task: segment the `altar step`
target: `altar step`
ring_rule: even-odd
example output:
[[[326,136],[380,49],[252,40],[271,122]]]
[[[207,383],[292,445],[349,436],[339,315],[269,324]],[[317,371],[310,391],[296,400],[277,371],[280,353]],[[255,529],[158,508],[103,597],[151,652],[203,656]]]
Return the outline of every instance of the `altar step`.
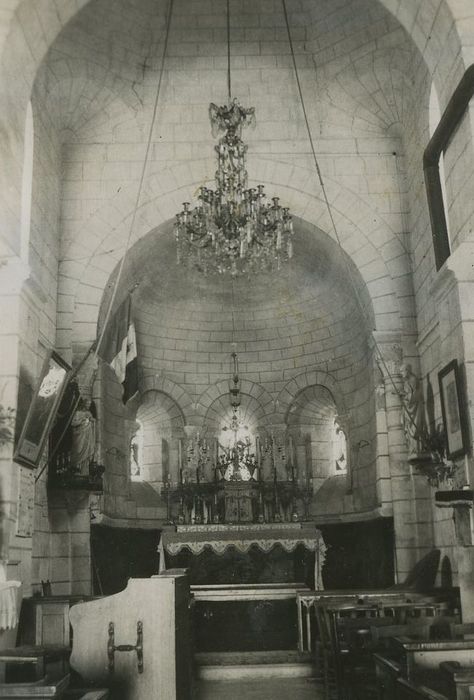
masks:
[[[295,650],[284,650],[280,651],[242,652],[225,652],[199,653],[195,654],[197,677],[203,680],[225,680],[261,678],[309,678],[314,677],[315,673],[314,659],[311,654],[299,652]]]

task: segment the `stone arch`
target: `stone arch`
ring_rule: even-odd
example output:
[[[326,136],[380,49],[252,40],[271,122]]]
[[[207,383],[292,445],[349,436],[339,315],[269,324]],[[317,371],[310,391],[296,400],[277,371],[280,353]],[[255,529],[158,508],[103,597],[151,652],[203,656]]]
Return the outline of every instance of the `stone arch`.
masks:
[[[161,484],[172,471],[173,481],[178,481],[176,454],[177,450],[177,440],[184,435],[184,416],[180,406],[175,399],[168,394],[156,389],[150,389],[141,395],[136,412],[136,421],[140,423],[141,441],[141,479],[151,484]],[[130,460],[132,463],[132,454]]]
[[[288,418],[288,413],[292,404],[300,393],[311,386],[320,385],[326,388],[332,395],[337,408],[340,413],[345,413],[346,409],[344,396],[337,381],[331,374],[318,370],[315,370],[302,373],[291,379],[280,392],[277,400],[278,410],[286,422]]]
[[[128,89],[127,83],[119,77],[110,75],[104,68],[98,68],[93,64],[96,74],[92,75],[87,61],[72,61],[64,60],[64,69],[59,77],[43,70],[39,76],[46,83],[46,87],[42,87],[41,80],[35,82],[32,100],[44,89],[47,93],[50,113],[54,113],[55,117],[58,121],[58,128],[64,132],[69,132],[76,136],[80,133],[92,116],[85,117],[90,109],[94,115],[109,119],[109,113],[117,104],[120,108],[122,121],[124,113],[131,116],[136,113],[140,106],[138,97]]]
[[[298,392],[291,403],[286,414],[285,422],[290,433],[299,444],[305,443],[307,451],[307,458],[311,464],[311,472],[313,476],[313,482],[318,488],[329,477],[346,475],[348,466],[348,431],[344,418],[340,416],[341,411],[331,390],[321,383],[309,385]]]
[[[203,421],[207,434],[217,435],[221,431],[223,426],[229,427],[233,416],[233,408],[230,406],[228,394],[223,394],[212,402],[205,415]],[[241,393],[241,403],[239,407],[238,413],[241,423],[248,426],[251,432],[255,433],[257,428],[263,424],[265,420],[265,414],[259,401],[255,398],[245,393]]]
[[[257,383],[242,378],[241,383],[241,393],[251,398],[259,407],[255,414],[263,422],[273,413],[274,403],[273,399],[266,389]],[[222,397],[227,396],[229,392],[229,385],[228,380],[221,380],[208,387],[201,395],[197,403],[197,414],[202,422],[204,422],[212,405]]]
[[[395,275],[390,274],[391,255],[398,258],[405,253],[395,234],[364,200],[334,181],[328,179],[328,195],[331,201],[333,213],[343,233],[340,238],[341,247],[358,269],[372,302],[376,328],[398,330],[400,325],[399,290],[405,292],[405,275],[399,272]],[[76,289],[72,339],[73,347],[83,349],[95,338],[97,313],[92,317],[91,306],[98,308],[103,292],[110,283],[110,277],[123,252],[128,235],[136,188],[130,187],[123,190],[92,217],[87,226],[89,238],[72,244],[68,252],[69,259],[61,264],[62,274],[67,275],[69,296]],[[196,161],[188,168],[176,166],[151,177],[147,184],[145,196],[150,192],[159,193],[145,199],[138,212],[133,243],[160,225],[169,226],[177,210],[179,201],[193,201],[193,192],[204,180],[195,178],[198,171],[204,174],[212,172],[213,161]],[[260,159],[255,165],[254,181],[263,182],[273,189],[277,189],[283,201],[290,204],[294,216],[327,231],[332,228],[323,199],[314,194],[315,173],[307,169],[282,163]],[[90,250],[88,261],[74,262],[76,244],[77,257],[84,257],[84,250]],[[357,217],[352,213],[357,202]],[[58,325],[65,325],[58,316]],[[71,277],[76,280],[71,289]]]
[[[144,397],[148,392],[153,391],[160,392],[164,394],[174,401],[180,409],[183,419],[184,424],[188,423],[191,414],[193,403],[189,393],[181,386],[172,380],[161,374],[157,375],[145,375],[141,380],[141,397]]]
[[[0,31],[0,93],[4,97],[0,102],[0,121],[4,133],[9,135],[2,147],[2,160],[5,164],[4,174],[0,187],[9,193],[9,199],[1,202],[5,209],[6,218],[5,229],[11,232],[11,247],[15,251],[18,239],[21,169],[23,141],[21,127],[36,74],[49,49],[60,33],[77,14],[88,5],[89,0],[63,0],[58,4],[57,0],[43,0],[40,10],[31,11],[29,0],[14,0],[2,16]],[[451,85],[459,79],[462,72],[471,60],[469,37],[474,36],[474,8],[467,12],[464,4],[451,0],[423,2],[423,8],[414,3],[401,3],[397,0],[379,0],[380,4],[395,17],[411,38],[425,61],[445,101]],[[315,25],[318,19],[316,6],[312,13]],[[22,71],[21,81],[17,79],[19,65]],[[10,186],[17,180],[17,188]],[[12,192],[17,198],[16,203],[12,198]]]
[[[156,388],[151,388],[140,394],[140,398],[137,413],[139,408],[145,406],[158,405],[158,401],[157,397],[162,397],[160,408],[167,412],[173,429],[181,427],[185,424],[185,417],[182,409],[177,399],[171,395],[171,394]]]
[[[30,59],[24,69],[24,94],[29,94],[39,65],[50,47],[60,33],[75,16],[89,4],[90,0],[62,0],[58,8],[57,0],[44,0],[41,15],[50,21],[39,21],[38,13],[29,11],[29,0],[14,0],[6,11],[2,24],[3,32],[0,33],[0,55],[2,65],[8,57],[12,65],[21,65],[25,63],[23,59],[25,55]],[[402,3],[398,0],[379,0],[380,4],[397,20],[411,38],[426,62],[433,75],[439,65],[443,47],[450,51],[453,64],[461,52],[461,61],[464,68],[471,61],[466,53],[468,45],[463,48],[463,40],[471,27],[470,20],[474,19],[474,9],[471,14],[455,0],[447,0],[440,2],[429,0],[423,9],[413,3]],[[36,34],[36,43],[32,61],[27,39]],[[318,22],[317,9],[313,14],[314,24]]]

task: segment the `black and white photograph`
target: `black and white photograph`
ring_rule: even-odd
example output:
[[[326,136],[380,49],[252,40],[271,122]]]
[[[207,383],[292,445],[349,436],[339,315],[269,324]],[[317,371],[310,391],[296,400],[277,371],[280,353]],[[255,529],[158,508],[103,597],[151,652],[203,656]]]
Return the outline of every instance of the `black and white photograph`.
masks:
[[[474,695],[474,0],[0,0],[0,699],[87,700],[465,700]]]

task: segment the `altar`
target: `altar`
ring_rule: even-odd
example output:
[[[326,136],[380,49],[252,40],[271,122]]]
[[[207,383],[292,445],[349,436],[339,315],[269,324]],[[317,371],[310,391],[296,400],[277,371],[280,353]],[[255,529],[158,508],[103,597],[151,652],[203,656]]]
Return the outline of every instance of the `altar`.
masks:
[[[240,523],[236,524],[194,525],[177,525],[163,531],[159,546],[161,570],[170,567],[184,567],[189,571],[194,602],[195,641],[198,652],[297,650],[298,624],[297,594],[322,587],[321,570],[324,560],[325,546],[320,532],[310,523]]]
[[[293,553],[300,549],[314,554],[314,569],[306,575],[304,579],[314,579],[308,581],[316,590],[323,587],[321,574],[326,548],[320,531],[311,523],[300,522],[296,523],[278,523],[184,525],[168,526],[163,530],[158,548],[160,556],[160,571],[172,566],[183,566],[183,558],[176,560],[185,550],[188,554],[187,561],[191,561],[188,555],[199,556],[207,550],[222,557],[229,549],[244,555],[253,550],[268,554],[277,548],[287,553]],[[274,583],[290,582],[294,583],[297,579],[289,577],[284,581],[267,581]],[[224,583],[249,583],[249,581],[240,581],[230,580]],[[194,579],[191,571],[191,585],[198,585],[198,581]]]

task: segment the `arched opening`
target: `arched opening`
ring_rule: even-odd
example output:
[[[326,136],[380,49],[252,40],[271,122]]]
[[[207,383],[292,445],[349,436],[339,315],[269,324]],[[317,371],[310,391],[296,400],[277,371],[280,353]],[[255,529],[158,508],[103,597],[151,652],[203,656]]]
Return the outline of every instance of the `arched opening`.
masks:
[[[130,440],[130,458],[129,471],[131,480],[149,483],[158,493],[165,482],[172,480],[177,482],[178,478],[174,462],[178,451],[178,440],[182,436],[183,426],[183,419],[181,411],[173,399],[159,391],[150,390],[143,395],[138,406]]]
[[[346,475],[348,468],[348,451],[347,436],[332,393],[325,387],[321,385],[314,385],[305,388],[298,394],[289,408],[288,417],[288,428],[296,438],[297,442],[305,448],[297,451],[297,459],[306,461],[306,468],[311,474],[317,491],[328,478]]]

